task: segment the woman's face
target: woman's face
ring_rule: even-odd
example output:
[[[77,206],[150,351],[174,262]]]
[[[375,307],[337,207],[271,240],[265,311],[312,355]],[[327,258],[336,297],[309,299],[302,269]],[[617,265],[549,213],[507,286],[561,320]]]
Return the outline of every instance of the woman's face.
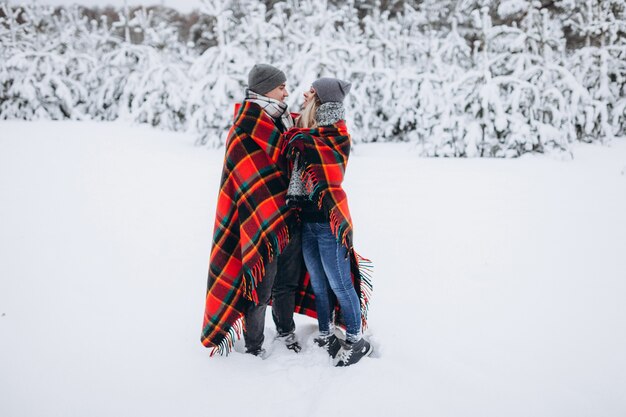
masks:
[[[305,108],[308,104],[314,97],[315,95],[315,91],[312,86],[310,89],[310,90],[304,92],[304,101],[302,107]]]

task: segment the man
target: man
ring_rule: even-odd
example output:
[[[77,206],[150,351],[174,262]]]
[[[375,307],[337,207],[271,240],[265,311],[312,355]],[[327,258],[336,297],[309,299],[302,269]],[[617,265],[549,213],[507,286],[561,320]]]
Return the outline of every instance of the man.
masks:
[[[295,337],[295,325],[293,318],[296,288],[303,273],[300,230],[296,215],[286,204],[285,199],[288,182],[286,160],[281,154],[281,133],[294,125],[284,100],[288,95],[285,73],[270,65],[256,64],[249,73],[249,85],[244,102],[236,108],[235,121],[228,134],[222,179],[220,187],[210,261],[207,293],[202,335],[202,343],[207,347],[213,347],[212,353],[228,353],[241,329],[240,320],[243,315],[244,338],[247,353],[263,357],[265,312],[271,298],[273,306],[272,311],[278,335],[288,348],[297,352],[301,349]]]

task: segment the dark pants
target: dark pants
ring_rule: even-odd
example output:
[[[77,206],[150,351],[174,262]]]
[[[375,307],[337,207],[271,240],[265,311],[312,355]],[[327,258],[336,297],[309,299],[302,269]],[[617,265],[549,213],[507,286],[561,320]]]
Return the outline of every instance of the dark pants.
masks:
[[[257,292],[259,303],[255,305],[250,305],[244,315],[245,326],[244,337],[247,352],[261,348],[264,338],[265,313],[268,304],[272,299],[272,316],[279,335],[289,334],[295,330],[295,324],[293,318],[295,303],[295,295],[301,275],[303,266],[301,232],[296,226],[290,235],[290,241],[281,254],[265,267],[265,276],[257,288]]]

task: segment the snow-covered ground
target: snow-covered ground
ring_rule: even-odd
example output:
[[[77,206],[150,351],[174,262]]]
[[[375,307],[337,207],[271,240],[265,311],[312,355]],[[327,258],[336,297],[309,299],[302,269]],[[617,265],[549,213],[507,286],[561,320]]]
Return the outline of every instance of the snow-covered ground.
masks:
[[[211,358],[199,342],[211,232],[223,151],[193,147],[193,137],[119,123],[67,122],[1,122],[0,127],[0,417],[106,417],[251,415],[260,416],[427,416],[526,417],[625,416],[626,405],[626,141],[606,146],[576,145],[573,161],[537,155],[513,160],[419,158],[410,144],[359,145],[353,152],[345,180],[354,219],[357,250],[374,261],[376,269],[368,335],[376,348],[375,355],[350,368],[334,369],[323,352],[311,345],[317,322],[299,315],[297,332],[305,347],[299,356],[272,342],[274,331],[268,319],[266,346],[271,355],[265,360],[241,354],[241,341],[230,356]]]

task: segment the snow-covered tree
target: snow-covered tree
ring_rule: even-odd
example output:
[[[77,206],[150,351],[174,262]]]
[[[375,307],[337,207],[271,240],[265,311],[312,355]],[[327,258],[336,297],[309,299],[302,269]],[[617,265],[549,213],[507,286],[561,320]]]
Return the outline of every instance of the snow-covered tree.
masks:
[[[218,146],[223,144],[225,131],[232,122],[233,114],[233,105],[243,98],[244,86],[247,82],[247,73],[254,63],[242,41],[246,38],[240,35],[239,30],[248,30],[250,27],[239,27],[233,16],[233,11],[230,3],[216,0],[203,0],[203,11],[215,18],[215,36],[217,44],[209,48],[193,62],[189,70],[191,88],[188,100],[187,111],[191,126],[198,138],[198,143]]]
[[[567,65],[582,85],[588,90],[594,101],[583,108],[583,112],[577,115],[578,126],[577,132],[579,140],[592,141],[623,133],[623,111],[620,115],[620,110],[623,106],[624,80],[626,76],[624,61],[626,54],[623,41],[623,34],[626,27],[626,5],[623,1],[613,0],[602,1],[596,0],[571,0],[566,9],[571,12],[563,24],[576,35],[584,39],[584,47],[576,50],[571,56]]]
[[[88,92],[84,84],[84,76],[89,73],[94,63],[94,59],[85,53],[73,53],[71,39],[77,28],[60,24],[59,19],[67,20],[68,13],[61,14],[60,18],[55,16],[52,8],[29,5],[21,9],[20,13],[7,13],[11,36],[15,41],[8,50],[8,54],[1,64],[0,81],[3,86],[3,97],[0,101],[0,117],[4,119],[15,118],[28,120],[42,118],[57,120],[66,118],[79,120],[85,118],[84,107],[88,97]],[[25,23],[18,25],[15,19],[19,16]],[[47,31],[54,32],[54,37],[47,37]]]
[[[352,93],[346,98],[347,116],[355,143],[378,141],[413,141],[428,156],[517,156],[527,152],[565,151],[573,140],[598,141],[626,134],[626,6],[622,0],[499,0],[424,0],[420,1],[350,0],[344,2],[303,0],[204,0],[202,11],[184,17],[161,8],[130,8],[95,10],[77,7],[55,9],[35,4],[11,8],[7,2],[0,5],[0,119],[82,119],[113,120],[121,118],[174,130],[189,130],[197,136],[199,144],[220,146],[232,121],[234,105],[243,98],[249,69],[257,62],[273,63],[287,73],[291,111],[298,111],[303,92],[319,76],[332,76],[352,81]]]

